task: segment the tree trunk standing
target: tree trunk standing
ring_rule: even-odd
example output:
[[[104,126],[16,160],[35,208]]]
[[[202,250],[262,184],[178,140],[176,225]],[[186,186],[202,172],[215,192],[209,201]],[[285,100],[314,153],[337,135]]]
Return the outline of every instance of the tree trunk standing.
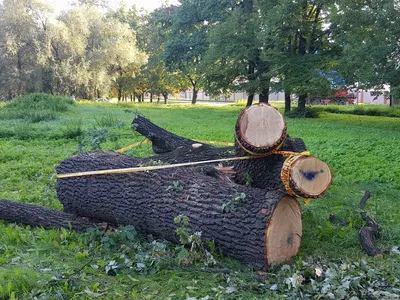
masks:
[[[20,48],[17,52],[17,69],[18,73],[17,88],[17,96],[21,96],[22,95],[22,91],[23,73],[23,67],[21,50]]]
[[[285,89],[285,111],[284,109],[285,114],[290,112],[291,110],[291,93],[289,89]]]
[[[118,85],[117,91],[118,89],[118,101],[119,103],[122,99],[122,90]]]
[[[168,104],[168,93],[163,93],[164,100],[164,104]]]
[[[306,101],[307,95],[305,94],[301,94],[303,95],[299,95],[298,100],[298,109],[301,110],[305,110],[306,105]]]
[[[268,105],[269,99],[269,84],[268,82],[268,86],[265,86],[262,91],[259,95],[259,103],[267,103]]]
[[[194,105],[195,104],[196,104],[197,101],[198,91],[197,92],[195,85],[193,88],[192,102],[190,103]]]
[[[64,207],[65,212],[121,225],[133,225],[137,229],[174,242],[178,240],[175,231],[177,227],[173,220],[178,214],[190,217],[189,228],[193,231],[202,231],[202,241],[214,241],[216,247],[228,255],[256,269],[263,269],[270,264],[284,261],[297,254],[302,235],[301,210],[297,200],[277,191],[267,192],[261,189],[254,189],[236,185],[204,174],[201,167],[189,167],[164,170],[114,175],[91,176],[59,179],[57,183],[58,196]],[[141,165],[141,160],[109,151],[92,151],[80,154],[62,162],[57,168],[57,174],[104,169],[115,169]]]
[[[154,102],[153,101],[153,93],[150,93],[150,103]]]
[[[160,103],[160,95],[158,95],[157,98],[157,103]]]
[[[252,93],[248,95],[246,106],[247,107],[251,106],[253,102],[254,97],[254,93]]]

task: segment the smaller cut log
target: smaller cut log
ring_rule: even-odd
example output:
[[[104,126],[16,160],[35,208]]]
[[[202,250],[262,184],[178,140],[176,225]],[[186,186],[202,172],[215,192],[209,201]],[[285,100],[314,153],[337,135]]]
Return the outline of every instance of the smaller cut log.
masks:
[[[77,231],[84,231],[96,227],[95,223],[90,221],[86,218],[77,217],[76,215],[66,213],[59,211],[46,209],[35,205],[9,201],[7,200],[0,200],[0,219],[8,222],[40,227],[48,229],[53,228],[68,228]]]
[[[286,159],[282,167],[281,174],[281,180],[288,194],[305,198],[320,198],[328,189],[332,182],[332,174],[326,163],[311,155],[296,154]]]
[[[263,155],[268,154],[282,146],[287,136],[286,122],[281,114],[274,108],[268,104],[260,103],[261,104],[251,106],[243,110],[239,116],[235,128],[235,144],[248,153],[254,155]]]
[[[315,157],[310,155],[295,154],[288,158],[278,154],[274,154],[267,157],[256,159],[235,162],[234,168],[235,174],[235,182],[241,184],[250,185],[254,187],[272,190],[278,189],[296,197],[309,198],[319,198],[328,190],[332,182],[332,174],[327,164]]]

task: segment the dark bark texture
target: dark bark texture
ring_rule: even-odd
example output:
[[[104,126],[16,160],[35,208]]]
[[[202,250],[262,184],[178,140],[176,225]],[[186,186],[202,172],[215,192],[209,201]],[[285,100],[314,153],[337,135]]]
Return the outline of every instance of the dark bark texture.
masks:
[[[172,151],[165,153],[153,156],[143,160],[146,165],[158,162],[159,161],[165,163],[171,164],[202,161],[219,159],[226,158],[230,158],[235,156],[235,152],[233,147],[216,148],[203,144],[199,144],[194,147],[191,145],[180,146]],[[223,165],[232,165],[233,163],[228,162],[224,162]]]
[[[166,153],[172,151],[181,146],[188,146],[197,143],[196,141],[178,136],[156,125],[147,119],[137,114],[132,123],[131,128],[147,138],[152,141],[152,145],[153,151],[157,154]]]
[[[290,91],[291,90],[285,89],[285,114],[290,112],[291,110],[291,95]]]
[[[218,148],[203,144],[201,147],[195,148],[191,145],[198,143],[198,142],[178,136],[157,126],[147,119],[137,115],[133,122],[132,128],[152,140],[154,150],[154,142],[157,143],[156,149],[160,154],[144,160],[145,164],[159,161],[169,163],[179,163],[235,157],[236,156],[248,156],[249,154],[239,146],[231,147]],[[285,190],[280,177],[280,173],[284,162],[286,158],[280,155],[272,155],[266,157],[249,160],[243,160],[232,162],[226,162],[222,165],[234,165],[235,178],[235,182],[242,185],[250,185],[254,187],[272,190],[279,189]],[[299,152],[307,151],[306,146],[303,139],[287,137],[281,149],[282,151]]]
[[[274,154],[265,157],[248,160],[234,161],[235,181],[236,183],[269,190],[274,190],[279,189],[285,192],[285,188],[281,180],[281,176],[280,176],[283,164],[287,158],[281,155]],[[288,137],[281,148],[280,151],[297,152],[301,152],[306,151],[306,147],[302,139]],[[249,155],[246,151],[236,144],[235,147],[235,152],[237,156],[242,156]]]
[[[366,191],[359,203],[360,211],[362,219],[366,222],[367,226],[360,229],[360,240],[365,252],[370,256],[377,257],[383,257],[382,251],[374,245],[374,240],[379,234],[380,228],[376,221],[365,212],[365,206],[367,201],[370,197],[370,192]]]
[[[76,215],[70,214],[64,212],[46,209],[35,205],[21,203],[4,200],[0,200],[0,219],[9,222],[18,223],[27,225],[43,227],[48,229],[53,228],[69,228],[78,231],[85,231],[96,226],[96,223],[90,221],[84,218],[78,217]]]
[[[201,231],[203,240],[212,240],[225,254],[237,259],[252,267],[259,269],[266,267],[266,261],[264,256],[265,246],[264,240],[267,226],[274,209],[279,201],[286,194],[276,191],[268,192],[262,189],[248,188],[206,175],[203,167],[189,168],[180,168],[127,174],[80,177],[65,179],[59,179],[57,183],[57,192],[66,212],[83,217],[100,219],[106,222],[122,225],[130,224],[139,230],[144,231],[174,242],[178,241],[175,231],[177,226],[172,219],[180,214],[190,217],[190,228],[194,231]],[[79,154],[62,162],[57,169],[57,173],[79,172],[93,170],[125,168],[141,164],[140,160],[110,151],[93,151]],[[223,206],[242,193],[246,195],[245,201],[236,204],[230,212],[223,212]]]

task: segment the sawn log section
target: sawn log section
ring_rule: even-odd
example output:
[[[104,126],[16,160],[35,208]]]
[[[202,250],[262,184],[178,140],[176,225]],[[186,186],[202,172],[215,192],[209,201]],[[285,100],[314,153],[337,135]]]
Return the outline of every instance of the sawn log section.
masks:
[[[227,255],[237,259],[256,269],[262,269],[273,263],[279,263],[297,254],[302,233],[301,210],[297,200],[279,191],[267,191],[238,185],[224,179],[222,173],[220,178],[206,175],[206,167],[191,167],[130,174],[93,176],[64,179],[59,179],[57,183],[57,194],[64,207],[65,212],[83,217],[87,217],[121,225],[132,224],[138,229],[175,242],[178,240],[175,231],[177,226],[172,219],[179,215],[190,216],[190,228],[194,231],[201,231],[203,240],[211,240]],[[141,164],[140,160],[110,151],[93,151],[80,154],[64,161],[57,167],[57,173],[65,173],[133,167]],[[234,204],[228,212],[223,212],[223,205],[240,196],[242,192],[246,195],[245,199]]]

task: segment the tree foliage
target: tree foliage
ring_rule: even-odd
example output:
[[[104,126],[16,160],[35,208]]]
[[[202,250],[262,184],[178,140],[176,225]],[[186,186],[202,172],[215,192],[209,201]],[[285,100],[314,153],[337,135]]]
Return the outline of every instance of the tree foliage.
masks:
[[[182,0],[179,6],[164,5],[151,13],[138,12],[135,6],[130,8],[123,2],[117,7],[113,7],[105,0],[77,0],[71,8],[56,16],[43,0],[4,0],[0,7],[0,99],[9,99],[29,92],[44,92],[92,99],[105,96],[116,97],[120,100],[137,98],[142,99],[144,93],[150,93],[151,97],[163,97],[166,104],[169,95],[190,89],[193,93],[192,104],[196,103],[197,93],[201,88],[211,95],[228,94],[237,91],[246,91],[249,96],[247,104],[251,104],[254,94],[259,94],[260,102],[268,102],[268,93],[280,91],[285,91],[286,112],[290,110],[291,94],[299,99],[299,108],[304,110],[306,97],[320,97],[332,95],[338,89],[355,87],[382,90],[386,85],[391,85],[391,95],[400,99],[399,46],[400,32],[397,28],[400,18],[400,6],[397,0],[348,1],[339,0]]]

